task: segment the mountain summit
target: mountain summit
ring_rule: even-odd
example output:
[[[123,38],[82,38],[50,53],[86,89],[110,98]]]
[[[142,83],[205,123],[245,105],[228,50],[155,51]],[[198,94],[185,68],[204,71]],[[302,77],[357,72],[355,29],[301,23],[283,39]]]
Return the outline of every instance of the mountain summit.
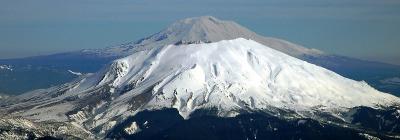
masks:
[[[185,44],[205,42],[207,43],[211,42],[215,42],[223,40],[229,40],[239,38],[251,39],[274,49],[285,53],[295,57],[310,56],[318,56],[324,53],[320,51],[315,49],[310,49],[291,43],[287,41],[275,38],[261,36],[238,24],[232,21],[227,21],[221,20],[211,16],[203,16],[199,17],[196,17],[180,20],[172,24],[165,29],[155,34],[140,40],[136,42],[130,43],[125,44],[121,46],[112,47],[100,50],[85,50],[85,52],[93,53],[99,53],[103,56],[115,56],[113,55],[121,56],[125,56],[131,54],[133,50],[131,49],[140,47],[144,49],[151,48],[155,46],[163,46],[169,44]]]

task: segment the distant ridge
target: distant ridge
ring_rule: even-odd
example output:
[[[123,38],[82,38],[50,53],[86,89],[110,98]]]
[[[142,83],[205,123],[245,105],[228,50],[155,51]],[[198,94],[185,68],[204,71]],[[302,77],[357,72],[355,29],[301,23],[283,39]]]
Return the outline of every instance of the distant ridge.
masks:
[[[317,56],[325,53],[315,49],[309,49],[292,43],[287,41],[275,38],[261,36],[250,30],[232,21],[221,20],[211,16],[202,16],[200,17],[196,17],[183,19],[173,23],[165,29],[157,33],[145,38],[135,42],[124,44],[124,45],[106,48],[104,49],[84,50],[84,52],[89,53],[95,53],[101,56],[124,56],[128,55],[132,53],[132,48],[140,47],[144,49],[148,49],[155,46],[180,43],[184,42],[188,43],[205,42],[215,42],[223,40],[229,40],[238,38],[242,38],[251,39],[256,41],[264,45],[269,46],[274,49],[285,53],[295,57],[299,58],[305,55],[310,56]]]

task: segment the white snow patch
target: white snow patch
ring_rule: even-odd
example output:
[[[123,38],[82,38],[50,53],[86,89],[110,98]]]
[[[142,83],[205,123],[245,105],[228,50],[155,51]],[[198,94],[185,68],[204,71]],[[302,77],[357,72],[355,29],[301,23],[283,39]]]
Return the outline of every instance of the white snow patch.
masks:
[[[71,70],[69,70],[67,71],[74,75],[81,76],[82,74],[83,73],[77,72],[75,72]]]
[[[359,133],[360,136],[362,136],[368,140],[380,140],[380,138],[372,136],[368,134],[364,133]]]
[[[146,129],[147,128],[149,127],[149,122],[147,121],[145,121],[143,125]]]
[[[400,117],[400,110],[397,110],[391,114],[394,115],[398,120]]]
[[[69,117],[73,120],[75,120],[77,122],[82,122],[86,120],[87,119],[86,115],[83,111],[79,111],[75,114],[69,115]]]
[[[132,122],[130,126],[126,127],[124,130],[126,133],[130,135],[135,134],[141,131],[141,130],[137,124],[136,122]]]
[[[6,70],[13,71],[13,69],[11,65],[0,65],[0,70]]]

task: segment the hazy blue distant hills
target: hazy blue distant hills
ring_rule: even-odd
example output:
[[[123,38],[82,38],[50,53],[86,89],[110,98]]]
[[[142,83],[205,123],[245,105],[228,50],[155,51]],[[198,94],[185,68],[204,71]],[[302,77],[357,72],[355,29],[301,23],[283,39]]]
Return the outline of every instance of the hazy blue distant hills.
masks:
[[[69,72],[71,71],[83,73],[88,73],[95,72],[115,58],[113,57],[99,57],[95,56],[87,55],[77,52],[72,52],[70,53],[63,53],[51,55],[30,57],[25,58],[13,59],[6,59],[0,60],[0,65],[6,65],[11,67],[11,69],[0,69],[0,92],[5,94],[14,95],[20,94],[31,90],[45,88],[65,83],[70,81],[79,76]]]

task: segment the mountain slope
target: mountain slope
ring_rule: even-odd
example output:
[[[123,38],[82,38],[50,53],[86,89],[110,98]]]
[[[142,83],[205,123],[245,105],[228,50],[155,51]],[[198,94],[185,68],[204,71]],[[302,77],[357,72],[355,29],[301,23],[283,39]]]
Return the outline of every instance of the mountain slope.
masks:
[[[308,55],[314,56],[322,53],[312,49],[308,49],[280,39],[263,37],[231,21],[225,21],[209,16],[203,16],[201,17],[187,18],[173,23],[164,30],[135,42],[127,43],[102,49],[90,49],[56,54],[16,59],[10,59],[0,60],[0,65],[8,65],[13,66],[15,70],[12,72],[4,71],[0,71],[0,91],[11,94],[20,94],[31,90],[49,87],[71,81],[78,76],[68,73],[68,70],[85,73],[95,72],[113,60],[119,58],[127,56],[138,50],[137,48],[143,49],[157,47],[172,44],[181,44],[197,42],[213,42],[238,38],[240,37],[255,40],[276,49],[295,56]],[[24,87],[14,86],[20,84],[25,85]],[[41,77],[46,77],[44,81]]]
[[[243,113],[262,112],[281,117],[304,117],[319,118],[321,114],[327,114],[347,122],[345,115],[351,107],[364,106],[375,108],[388,107],[400,104],[399,98],[376,90],[365,83],[351,80],[323,68],[292,57],[251,40],[239,39],[203,44],[170,45],[135,51],[132,55],[116,60],[100,72],[84,77],[80,80],[45,90],[36,91],[11,98],[1,105],[1,112],[38,121],[75,122],[96,134],[103,135],[127,118],[143,110],[157,110],[167,108],[175,108],[183,118],[190,118],[197,110],[215,110],[210,114],[225,117],[231,117]]]
[[[327,54],[314,49],[309,49],[284,40],[261,36],[232,21],[225,21],[209,16],[198,17],[183,19],[172,24],[165,29],[155,34],[137,41],[102,49],[94,49],[63,53],[45,56],[32,57],[19,59],[0,60],[0,65],[9,65],[14,67],[15,71],[0,71],[0,91],[10,94],[18,94],[40,88],[46,88],[70,81],[78,76],[68,73],[68,70],[84,73],[95,72],[116,58],[128,56],[136,51],[171,44],[184,44],[200,42],[213,42],[232,39],[241,38],[251,39],[269,47],[306,61],[326,68],[351,79],[364,80],[374,87],[393,94],[400,93],[400,86],[396,85],[391,85],[381,82],[382,80],[400,76],[400,66],[396,66],[387,64],[364,61],[352,58],[345,57]],[[22,87],[13,85],[19,84],[26,85]],[[47,81],[37,77],[46,77]]]
[[[400,97],[400,85],[393,84],[385,82],[385,80],[400,77],[400,66],[377,62],[361,60],[349,57],[342,56],[336,55],[321,55],[316,57],[312,56],[305,56],[301,59],[309,62],[328,69],[337,73],[345,77],[356,80],[362,80],[368,82],[368,84],[372,86],[380,91],[386,92]]]

